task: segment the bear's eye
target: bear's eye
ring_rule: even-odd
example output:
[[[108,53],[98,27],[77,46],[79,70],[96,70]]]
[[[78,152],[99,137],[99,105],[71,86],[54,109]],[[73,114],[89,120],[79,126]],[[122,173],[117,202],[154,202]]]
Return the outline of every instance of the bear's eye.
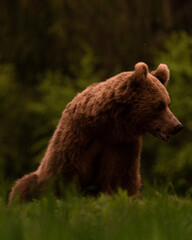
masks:
[[[157,107],[158,112],[159,111],[163,111],[165,108],[165,103],[164,102],[160,102]]]

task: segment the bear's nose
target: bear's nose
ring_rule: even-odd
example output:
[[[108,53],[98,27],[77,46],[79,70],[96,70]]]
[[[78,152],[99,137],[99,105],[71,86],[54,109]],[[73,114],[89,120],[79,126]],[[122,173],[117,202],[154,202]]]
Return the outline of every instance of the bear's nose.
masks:
[[[183,129],[183,125],[181,124],[179,124],[175,126],[173,130],[173,133],[174,135],[181,131]]]

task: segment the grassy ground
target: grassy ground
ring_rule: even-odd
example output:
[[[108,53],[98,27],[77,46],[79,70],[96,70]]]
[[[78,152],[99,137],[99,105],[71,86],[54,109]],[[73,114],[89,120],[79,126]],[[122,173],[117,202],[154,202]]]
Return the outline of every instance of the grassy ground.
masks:
[[[96,199],[90,198],[75,197],[69,196],[63,201],[56,200],[52,197],[47,198],[27,204],[19,205],[15,205],[7,208],[5,202],[1,198],[0,205],[0,240],[61,240],[74,240],[72,239],[85,240],[92,239],[119,240],[123,239],[130,240],[192,240],[192,199],[182,199],[175,196],[169,196],[166,194],[155,194],[151,197],[144,196],[142,200],[129,200],[124,192],[119,192],[119,194],[111,197],[103,195]]]

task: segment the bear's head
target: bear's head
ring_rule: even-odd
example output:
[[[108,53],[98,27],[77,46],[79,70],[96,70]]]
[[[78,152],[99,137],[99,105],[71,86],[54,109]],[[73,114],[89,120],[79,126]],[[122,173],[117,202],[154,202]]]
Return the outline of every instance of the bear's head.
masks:
[[[131,100],[134,104],[134,113],[132,113],[135,117],[135,121],[139,130],[143,133],[147,132],[167,142],[169,140],[169,136],[172,135],[177,134],[183,127],[179,121],[170,110],[170,98],[168,93],[165,87],[169,79],[169,70],[166,64],[160,64],[155,71],[149,72],[148,67],[145,63],[140,62],[135,65],[135,70],[130,78]]]

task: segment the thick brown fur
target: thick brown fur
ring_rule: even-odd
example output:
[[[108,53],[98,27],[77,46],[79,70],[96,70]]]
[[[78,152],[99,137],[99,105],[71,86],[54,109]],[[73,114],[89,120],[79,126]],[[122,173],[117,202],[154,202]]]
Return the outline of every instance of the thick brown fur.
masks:
[[[135,65],[135,71],[121,73],[103,82],[94,84],[86,88],[83,92],[78,94],[66,107],[54,134],[51,139],[44,157],[39,167],[36,171],[25,176],[17,181],[10,194],[9,199],[10,204],[17,194],[20,200],[31,200],[43,191],[52,179],[62,178],[66,185],[69,183],[78,184],[84,193],[93,186],[96,193],[102,192],[107,193],[111,193],[116,192],[119,187],[127,191],[130,196],[139,194],[141,186],[140,167],[140,157],[142,142],[142,136],[148,132],[165,141],[168,141],[169,135],[177,133],[182,127],[180,123],[169,109],[170,99],[165,86],[169,79],[169,68],[164,64],[160,64],[156,71],[149,73],[148,66],[144,63],[139,63]]]

